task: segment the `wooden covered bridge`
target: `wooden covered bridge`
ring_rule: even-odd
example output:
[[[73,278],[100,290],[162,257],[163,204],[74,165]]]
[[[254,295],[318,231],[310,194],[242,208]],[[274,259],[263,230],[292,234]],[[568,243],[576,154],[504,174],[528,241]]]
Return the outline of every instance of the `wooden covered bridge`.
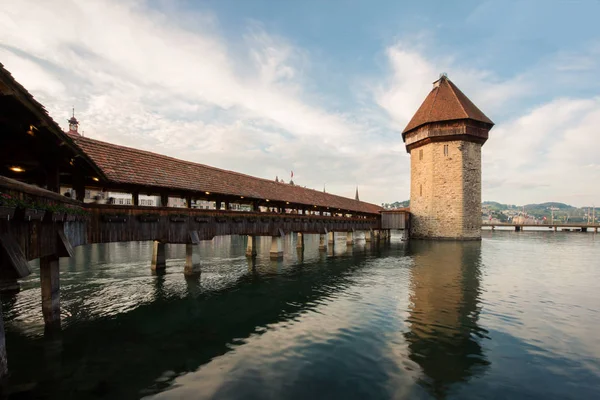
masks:
[[[198,266],[192,263],[193,244],[221,235],[248,235],[248,257],[256,256],[256,236],[271,236],[270,257],[282,258],[282,236],[297,232],[299,246],[303,248],[303,234],[320,234],[320,248],[325,249],[328,243],[333,243],[335,232],[344,232],[349,246],[353,240],[353,231],[364,231],[366,240],[389,237],[389,229],[405,228],[408,223],[408,212],[389,214],[382,226],[382,208],[376,205],[298,186],[255,177],[136,149],[115,145],[81,136],[78,132],[78,122],[74,117],[69,120],[69,132],[65,133],[28,91],[17,82],[0,63],[0,169],[0,290],[18,290],[18,280],[32,273],[28,261],[40,258],[43,318],[48,326],[60,325],[59,257],[72,256],[74,246],[117,241],[155,241],[151,269],[158,271],[165,268],[164,243],[186,243],[187,255],[184,274],[199,274]],[[85,201],[88,191],[126,193],[130,198],[129,204],[106,204]],[[0,377],[7,372],[3,325],[0,318]],[[141,204],[140,197],[146,195],[158,196],[160,202],[151,206]],[[168,207],[170,198],[183,199],[184,208]],[[192,208],[199,201],[214,203],[214,209]]]

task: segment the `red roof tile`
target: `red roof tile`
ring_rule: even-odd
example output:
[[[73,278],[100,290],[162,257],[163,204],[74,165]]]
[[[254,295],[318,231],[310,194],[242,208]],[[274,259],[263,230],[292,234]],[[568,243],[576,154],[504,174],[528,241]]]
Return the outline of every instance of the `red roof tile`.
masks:
[[[459,90],[446,76],[442,76],[439,80],[434,83],[434,87],[424,101],[404,130],[402,134],[404,139],[406,133],[423,125],[428,123],[453,120],[466,119],[470,119],[494,125],[492,121],[468,99],[466,95]]]
[[[238,196],[254,199],[268,199],[272,201],[289,202],[293,204],[302,204],[310,206],[330,207],[333,212],[337,209],[367,213],[378,213],[382,208],[376,205],[301,187],[273,181],[174,158],[150,152],[112,144],[73,134],[69,135],[79,147],[102,171],[111,183],[194,192]]]

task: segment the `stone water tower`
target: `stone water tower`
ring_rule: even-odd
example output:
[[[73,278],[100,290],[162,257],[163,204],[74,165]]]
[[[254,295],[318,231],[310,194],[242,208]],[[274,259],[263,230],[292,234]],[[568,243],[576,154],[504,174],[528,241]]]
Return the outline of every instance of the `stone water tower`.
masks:
[[[489,131],[495,124],[481,111],[443,74],[433,85],[433,88],[404,130],[402,135],[407,151],[411,156],[411,186],[410,201],[411,223],[411,238],[437,239],[476,240],[481,239],[481,148],[488,138]]]

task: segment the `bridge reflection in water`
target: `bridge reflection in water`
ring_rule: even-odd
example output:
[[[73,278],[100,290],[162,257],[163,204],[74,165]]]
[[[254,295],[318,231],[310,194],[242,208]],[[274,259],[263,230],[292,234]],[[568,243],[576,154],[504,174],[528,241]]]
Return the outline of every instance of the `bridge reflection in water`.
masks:
[[[480,301],[481,257],[481,241],[460,242],[450,241],[425,241],[413,240],[408,245],[408,254],[414,261],[410,278],[410,298],[408,323],[409,329],[404,335],[408,344],[409,358],[421,367],[422,374],[418,382],[436,398],[445,398],[453,384],[467,381],[470,377],[484,372],[489,363],[484,356],[481,341],[486,338],[487,331],[479,327],[477,323],[481,309]]]
[[[215,397],[266,395],[271,391],[294,399],[327,392],[346,398],[367,394],[375,398],[387,398],[402,385],[417,381],[411,396],[424,389],[432,397],[444,397],[453,386],[484,370],[487,364],[480,343],[486,332],[478,327],[480,243],[424,242],[365,243],[361,238],[348,248],[343,237],[325,251],[319,251],[319,236],[307,236],[304,252],[297,252],[295,238],[286,238],[284,260],[271,260],[268,255],[270,240],[259,241],[259,256],[254,260],[245,258],[245,237],[219,237],[200,245],[204,257],[201,276],[184,278],[180,272],[185,260],[185,246],[167,246],[170,261],[165,274],[152,275],[147,267],[151,243],[96,245],[77,249],[78,255],[60,265],[64,276],[62,332],[45,334],[39,316],[27,314],[32,302],[39,302],[34,278],[24,284],[15,301],[7,304],[7,340],[18,357],[11,358],[12,384],[36,383],[32,394],[52,398],[103,396],[107,398],[136,398],[162,392],[159,397],[172,398],[181,395],[180,388],[196,393],[198,397],[211,397],[205,390],[212,389]],[[407,361],[418,365],[417,372],[403,368]],[[390,352],[392,336],[401,350]],[[268,379],[274,372],[286,382]],[[408,294],[398,301],[396,289]],[[202,382],[201,388],[185,384]],[[265,369],[256,377],[254,368]]]

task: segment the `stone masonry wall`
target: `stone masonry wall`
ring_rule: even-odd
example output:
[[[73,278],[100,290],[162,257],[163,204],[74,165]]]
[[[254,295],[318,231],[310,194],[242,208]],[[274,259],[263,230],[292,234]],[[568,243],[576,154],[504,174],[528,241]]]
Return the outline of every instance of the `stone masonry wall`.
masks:
[[[411,237],[416,238],[477,239],[481,238],[481,145],[464,141],[447,141],[430,143],[411,150],[411,199],[410,207],[411,217]],[[448,155],[444,154],[444,146],[448,146]]]

